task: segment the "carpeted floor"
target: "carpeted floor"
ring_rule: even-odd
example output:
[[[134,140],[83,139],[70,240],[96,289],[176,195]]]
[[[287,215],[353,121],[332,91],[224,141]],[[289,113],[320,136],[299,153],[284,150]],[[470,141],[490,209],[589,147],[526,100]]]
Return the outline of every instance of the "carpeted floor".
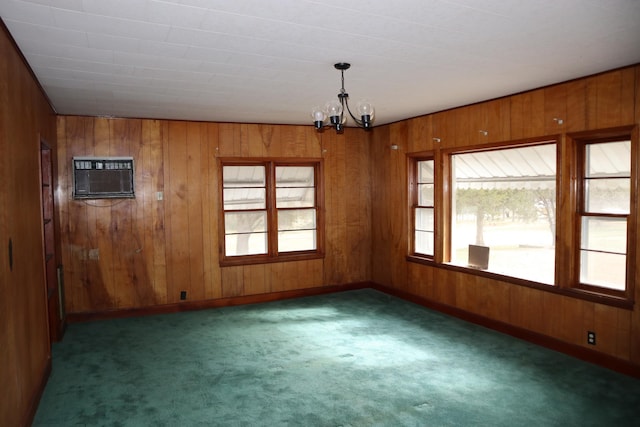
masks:
[[[372,290],[363,290],[263,304],[70,325],[62,343],[54,345],[52,374],[35,417],[34,426],[524,426],[640,426],[640,381],[420,307]]]

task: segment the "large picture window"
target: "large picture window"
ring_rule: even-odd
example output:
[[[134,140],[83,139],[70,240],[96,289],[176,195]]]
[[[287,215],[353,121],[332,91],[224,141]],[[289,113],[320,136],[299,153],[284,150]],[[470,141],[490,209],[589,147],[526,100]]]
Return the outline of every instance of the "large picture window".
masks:
[[[221,164],[222,172],[222,197],[223,203],[222,228],[224,237],[222,263],[235,264],[259,262],[283,261],[321,255],[321,215],[319,197],[321,193],[319,176],[321,168],[319,162],[310,162],[244,161],[222,160]]]
[[[595,287],[624,292],[626,288],[627,252],[627,238],[630,209],[631,181],[631,142],[627,140],[606,140],[608,141],[588,142],[581,144],[581,185],[579,209],[580,239],[579,282],[582,287]]]
[[[480,254],[488,254],[488,265],[479,267],[495,273],[552,285],[555,277],[556,169],[556,143],[546,143],[514,148],[493,148],[489,150],[451,154],[451,226],[450,259],[453,264],[479,268],[470,259],[470,247],[474,252],[480,247]]]

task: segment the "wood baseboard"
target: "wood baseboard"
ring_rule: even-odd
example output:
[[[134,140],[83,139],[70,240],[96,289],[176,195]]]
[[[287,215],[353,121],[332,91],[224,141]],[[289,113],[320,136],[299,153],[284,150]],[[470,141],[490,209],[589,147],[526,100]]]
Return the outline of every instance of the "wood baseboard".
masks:
[[[212,300],[185,302],[148,307],[81,313],[67,313],[67,323],[83,322],[97,320],[131,317],[224,307],[260,303],[361,289],[371,288],[443,313],[532,343],[612,370],[633,377],[640,378],[640,366],[624,360],[576,345],[492,319],[454,307],[435,302],[409,293],[370,282],[358,282],[349,284],[321,287],[254,295],[224,298]]]
[[[511,336],[576,358],[633,377],[640,378],[640,367],[626,360],[621,359],[576,345],[572,344],[538,333],[534,332],[457,308],[426,299],[407,292],[372,283],[371,287],[376,290],[451,316],[503,333]]]
[[[180,303],[176,303],[147,307],[121,309],[97,312],[73,313],[67,313],[66,319],[67,323],[73,323],[109,319],[132,317],[180,312],[250,304],[262,303],[339,292],[368,288],[372,288],[372,282],[359,282],[341,285],[318,287],[304,289],[235,297],[198,301],[187,301]]]

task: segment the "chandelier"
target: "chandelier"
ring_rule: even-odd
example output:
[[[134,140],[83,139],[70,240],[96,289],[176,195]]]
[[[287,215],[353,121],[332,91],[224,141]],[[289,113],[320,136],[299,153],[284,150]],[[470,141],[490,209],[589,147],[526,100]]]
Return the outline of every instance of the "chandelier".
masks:
[[[325,127],[334,127],[338,133],[342,133],[346,122],[345,108],[356,125],[364,129],[371,129],[374,117],[374,109],[370,102],[363,100],[357,103],[356,109],[360,119],[355,116],[350,109],[348,101],[350,96],[345,92],[344,81],[344,71],[350,69],[350,64],[341,62],[334,64],[334,67],[341,72],[341,77],[342,85],[337,100],[333,100],[326,103],[324,109],[317,106],[313,108],[312,115],[315,127],[319,132]],[[325,125],[325,120],[329,117],[329,123]]]

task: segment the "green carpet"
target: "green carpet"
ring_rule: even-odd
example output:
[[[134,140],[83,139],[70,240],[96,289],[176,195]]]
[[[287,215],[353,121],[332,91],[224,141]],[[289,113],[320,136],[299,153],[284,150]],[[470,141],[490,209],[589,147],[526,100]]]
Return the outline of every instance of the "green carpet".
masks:
[[[508,426],[640,426],[640,381],[371,290],[362,290],[262,304],[70,325],[62,342],[53,347],[53,370],[34,420],[34,426]]]

